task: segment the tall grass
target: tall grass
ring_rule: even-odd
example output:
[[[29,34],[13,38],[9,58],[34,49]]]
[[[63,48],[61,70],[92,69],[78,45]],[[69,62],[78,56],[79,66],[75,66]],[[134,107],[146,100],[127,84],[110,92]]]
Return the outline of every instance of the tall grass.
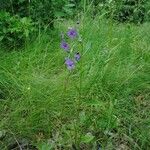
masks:
[[[68,26],[71,26],[74,22],[65,20],[64,22],[56,21],[56,30],[51,33],[48,31],[41,34],[34,43],[30,43],[24,50],[6,53],[1,50],[0,69],[0,85],[1,91],[0,114],[0,131],[6,130],[7,134],[2,141],[2,150],[14,137],[19,140],[25,138],[33,144],[42,149],[42,145],[46,149],[62,147],[65,149],[95,149],[99,146],[106,150],[119,149],[148,150],[150,146],[150,124],[149,120],[150,110],[149,100],[150,88],[149,78],[150,68],[150,36],[148,32],[150,28],[148,23],[138,26],[130,24],[117,24],[100,16],[98,16],[94,19],[85,16],[80,22],[81,32],[83,39],[83,48],[82,65],[77,66],[68,78],[68,72],[64,65],[64,54],[60,47],[59,33],[66,30]],[[81,71],[82,73],[82,94],[80,97],[80,105],[77,105],[78,94],[79,94]],[[64,94],[64,81],[67,77],[67,86]]]

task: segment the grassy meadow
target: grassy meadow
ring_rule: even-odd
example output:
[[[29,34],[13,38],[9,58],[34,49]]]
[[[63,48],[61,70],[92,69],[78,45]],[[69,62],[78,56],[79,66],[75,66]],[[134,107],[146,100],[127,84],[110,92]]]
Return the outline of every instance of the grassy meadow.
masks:
[[[0,150],[14,149],[13,148],[15,142],[19,150],[23,149],[21,146],[23,144],[28,145],[24,149],[53,150],[139,150],[150,150],[150,55],[150,23],[145,23],[140,25],[130,24],[119,24],[108,19],[106,20],[101,15],[94,18],[84,17],[80,20],[80,24],[76,26],[76,21],[68,20],[55,20],[55,30],[51,31],[47,30],[43,31],[39,31],[36,40],[27,42],[25,48],[12,51],[0,50],[0,143]],[[82,40],[77,49],[81,54],[81,59],[72,71],[68,71],[64,63],[64,59],[66,54],[60,47],[61,40],[60,35],[61,32],[66,32],[68,27],[77,26],[79,32],[82,36]]]

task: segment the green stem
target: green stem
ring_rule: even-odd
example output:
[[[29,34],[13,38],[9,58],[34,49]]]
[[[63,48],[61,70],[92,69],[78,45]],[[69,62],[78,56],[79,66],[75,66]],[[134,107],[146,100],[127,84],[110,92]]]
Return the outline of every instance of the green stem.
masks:
[[[77,123],[75,125],[75,143],[78,149],[80,146],[79,140],[80,141],[79,133],[78,129],[80,129],[78,127],[80,124],[79,125],[80,121],[80,111],[81,105],[82,95],[82,91],[83,77],[83,60],[82,55],[83,57],[82,53],[83,55],[83,43],[81,43],[82,45],[80,46],[82,46],[81,50],[81,54],[79,55],[81,55],[80,66],[80,75],[79,79],[80,77],[79,82],[79,91],[78,95],[79,93],[77,100],[76,106],[77,110],[76,108],[77,113],[76,111],[77,115],[77,121],[76,119]]]

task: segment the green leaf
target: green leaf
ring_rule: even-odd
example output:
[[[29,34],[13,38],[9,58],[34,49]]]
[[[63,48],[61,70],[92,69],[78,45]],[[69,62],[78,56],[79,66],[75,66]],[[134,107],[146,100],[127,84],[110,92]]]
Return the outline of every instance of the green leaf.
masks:
[[[5,138],[6,133],[6,132],[7,131],[3,130],[1,131],[0,132],[0,138],[1,140],[4,136]]]
[[[86,120],[87,118],[84,111],[82,111],[79,115],[80,120],[80,124],[83,124]]]
[[[75,6],[75,4],[73,4],[69,3],[71,4],[66,4],[65,7],[70,7],[70,8]]]
[[[5,36],[0,36],[0,41],[2,41],[4,37]]]
[[[97,100],[86,100],[85,103],[85,105],[92,106],[103,106],[103,103],[101,101]]]
[[[26,39],[29,35],[29,30],[25,30],[24,32]]]
[[[87,133],[87,134],[82,136],[81,138],[81,142],[86,143],[90,143],[94,138],[94,137],[91,133]]]
[[[65,13],[64,13],[60,11],[56,11],[55,13],[55,17],[61,17],[65,16]]]
[[[39,143],[38,149],[41,150],[52,150],[52,146],[49,144],[45,143],[41,143],[40,145]]]

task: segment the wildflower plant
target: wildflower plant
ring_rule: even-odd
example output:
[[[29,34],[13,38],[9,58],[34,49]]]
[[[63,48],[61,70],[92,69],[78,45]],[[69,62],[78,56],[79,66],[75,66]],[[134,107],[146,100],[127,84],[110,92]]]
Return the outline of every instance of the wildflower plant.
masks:
[[[65,56],[64,60],[64,64],[65,64],[67,69],[69,70],[68,75],[65,79],[64,85],[64,89],[63,94],[67,93],[66,90],[69,79],[71,75],[76,68],[80,68],[78,69],[79,77],[78,82],[76,82],[74,86],[76,87],[78,92],[78,96],[77,96],[75,101],[76,111],[76,118],[73,122],[74,126],[74,131],[76,136],[74,138],[75,141],[74,142],[77,146],[79,142],[80,137],[79,139],[79,135],[77,130],[80,125],[78,124],[80,119],[80,111],[79,111],[81,107],[82,95],[82,75],[83,71],[82,70],[83,62],[82,60],[83,44],[81,36],[78,31],[77,28],[72,27],[67,29],[69,30],[65,32],[67,33],[62,33],[61,36],[61,41],[60,46],[63,50],[66,56]],[[77,67],[78,66],[80,67]]]
[[[63,32],[61,35],[61,42],[60,46],[64,51],[66,53],[66,57],[64,58],[65,60],[65,64],[68,70],[72,70],[75,69],[75,68],[77,64],[80,60],[81,56],[81,52],[80,54],[79,50],[76,50],[76,45],[78,44],[79,40],[79,33],[76,28],[70,27],[72,28],[68,28],[68,30],[65,35]],[[67,42],[68,41],[70,42]]]

